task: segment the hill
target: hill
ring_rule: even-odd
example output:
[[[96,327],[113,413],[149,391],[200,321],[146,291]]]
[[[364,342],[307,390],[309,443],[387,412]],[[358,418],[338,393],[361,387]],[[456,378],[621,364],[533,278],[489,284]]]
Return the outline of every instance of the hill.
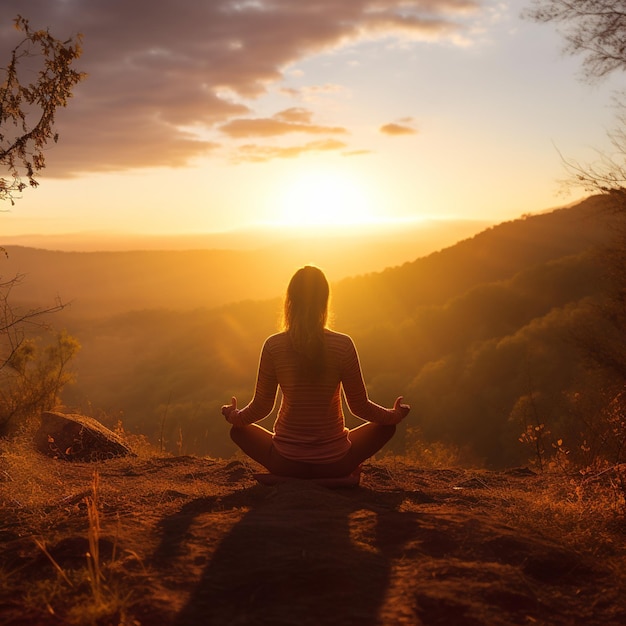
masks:
[[[626,621],[624,542],[607,475],[588,482],[579,475],[536,475],[527,470],[496,472],[456,469],[428,470],[405,459],[390,457],[365,465],[360,488],[331,490],[297,479],[275,487],[261,487],[252,478],[254,467],[238,460],[150,455],[91,464],[56,462],[11,446],[5,446],[0,457],[0,504],[6,513],[0,520],[0,573],[4,581],[0,591],[0,609],[5,626],[85,626],[89,624],[121,624],[175,626],[202,624],[343,625],[451,624],[465,626],[538,623],[547,626],[616,626]]]
[[[614,216],[607,211],[602,198],[594,198],[575,206],[498,225],[455,245],[398,267],[333,283],[334,327],[354,335],[372,399],[388,405],[402,392],[414,408],[395,441],[396,452],[415,445],[416,437],[445,444],[466,462],[499,467],[523,463],[534,451],[517,440],[532,421],[553,434],[544,442],[548,449],[560,438],[575,452],[583,443],[581,436],[581,397],[592,406],[600,400],[592,395],[602,386],[588,371],[585,359],[573,337],[598,316],[596,302],[604,289],[601,270],[596,261],[597,250],[608,244],[614,231]],[[278,299],[242,302],[209,309],[136,311],[98,319],[59,315],[67,329],[84,345],[76,360],[77,384],[66,392],[65,401],[80,412],[94,412],[111,426],[120,418],[128,429],[145,434],[170,451],[228,456],[233,450],[219,417],[218,407],[234,393],[244,404],[252,395],[260,346],[267,335],[275,331],[282,301]]]

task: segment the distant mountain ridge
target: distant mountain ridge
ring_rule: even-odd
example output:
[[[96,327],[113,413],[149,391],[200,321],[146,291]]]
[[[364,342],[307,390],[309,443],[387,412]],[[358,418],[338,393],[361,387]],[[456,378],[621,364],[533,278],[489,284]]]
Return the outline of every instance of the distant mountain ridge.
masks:
[[[295,234],[279,230],[262,234],[234,232],[228,235],[183,239],[188,244],[216,244],[212,249],[167,249],[167,245],[182,241],[175,237],[158,239],[165,247],[160,249],[78,252],[5,245],[9,259],[0,258],[0,275],[5,279],[17,274],[26,274],[26,279],[13,296],[32,306],[42,306],[59,296],[64,302],[72,302],[72,309],[78,315],[105,316],[131,310],[162,308],[180,310],[201,307],[212,307],[243,300],[258,300],[282,295],[290,275],[303,264],[312,263],[322,266],[331,280],[399,264],[409,259],[417,258],[476,232],[485,226],[480,222],[442,222],[421,225],[388,226],[360,231],[335,230],[327,236]],[[154,246],[157,239],[142,239]],[[50,244],[55,239],[44,239]]]
[[[358,237],[373,242],[394,235],[401,246],[410,239],[436,242],[431,248],[438,249],[492,225],[491,221],[472,219],[440,219],[410,220],[394,221],[328,228],[317,226],[306,228],[266,225],[235,228],[226,231],[191,234],[130,234],[118,232],[92,231],[61,234],[39,234],[7,235],[2,237],[2,246],[34,248],[53,251],[72,252],[176,251],[181,250],[256,250],[270,248],[290,240],[306,246],[316,239],[329,239],[339,243]]]
[[[0,275],[5,280],[16,274],[25,274],[25,281],[12,295],[27,306],[44,306],[58,298],[71,304],[75,315],[105,316],[129,311],[162,308],[180,311],[200,307],[213,307],[244,300],[259,300],[281,296],[293,271],[303,264],[312,263],[321,266],[334,284],[334,308],[340,318],[353,325],[363,315],[371,320],[385,309],[385,302],[392,298],[395,306],[407,311],[419,304],[442,302],[480,282],[505,278],[526,265],[578,252],[606,237],[610,227],[610,216],[604,212],[603,198],[591,198],[577,205],[503,223],[475,233],[479,223],[465,222],[446,233],[442,223],[433,229],[393,230],[353,237],[338,233],[325,239],[277,235],[263,248],[229,249],[168,250],[140,250],[85,252],[58,251],[5,245],[9,257],[0,259]],[[432,247],[445,240],[446,245],[434,252]],[[454,232],[464,238],[451,243]]]

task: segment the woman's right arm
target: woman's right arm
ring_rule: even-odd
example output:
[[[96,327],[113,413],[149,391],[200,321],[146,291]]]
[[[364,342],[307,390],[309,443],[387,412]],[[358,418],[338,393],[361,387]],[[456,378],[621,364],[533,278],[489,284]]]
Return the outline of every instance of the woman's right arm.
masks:
[[[231,410],[226,418],[226,420],[235,426],[243,426],[251,424],[260,420],[268,416],[272,411],[275,404],[278,386],[273,360],[266,341],[261,352],[254,395],[250,403],[245,407],[241,409],[236,409],[236,402],[234,410]]]

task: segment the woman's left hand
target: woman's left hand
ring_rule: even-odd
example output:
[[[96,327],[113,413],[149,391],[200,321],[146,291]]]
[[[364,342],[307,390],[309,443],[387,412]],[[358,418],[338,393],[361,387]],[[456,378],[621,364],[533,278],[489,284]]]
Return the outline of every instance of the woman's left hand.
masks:
[[[395,414],[399,417],[399,421],[403,420],[408,414],[410,410],[410,405],[402,403],[403,399],[403,396],[399,396],[395,401],[393,409]]]

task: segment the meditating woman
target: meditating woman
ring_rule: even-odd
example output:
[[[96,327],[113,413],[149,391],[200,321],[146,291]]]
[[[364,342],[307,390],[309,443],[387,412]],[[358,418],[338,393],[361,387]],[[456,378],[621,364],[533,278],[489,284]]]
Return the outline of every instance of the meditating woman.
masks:
[[[236,398],[222,408],[222,414],[231,425],[231,438],[245,453],[275,475],[299,478],[333,478],[346,476],[357,472],[363,462],[382,448],[394,435],[397,425],[411,409],[398,397],[392,408],[384,408],[368,398],[356,349],[350,336],[327,329],[329,286],[323,271],[313,266],[305,266],[295,273],[289,284],[284,305],[284,331],[269,337],[263,345],[253,400],[245,407],[238,410]],[[279,386],[283,395],[273,433],[256,423],[269,415],[274,407]],[[342,387],[350,412],[367,422],[351,430],[346,427],[342,408],[341,393]]]

